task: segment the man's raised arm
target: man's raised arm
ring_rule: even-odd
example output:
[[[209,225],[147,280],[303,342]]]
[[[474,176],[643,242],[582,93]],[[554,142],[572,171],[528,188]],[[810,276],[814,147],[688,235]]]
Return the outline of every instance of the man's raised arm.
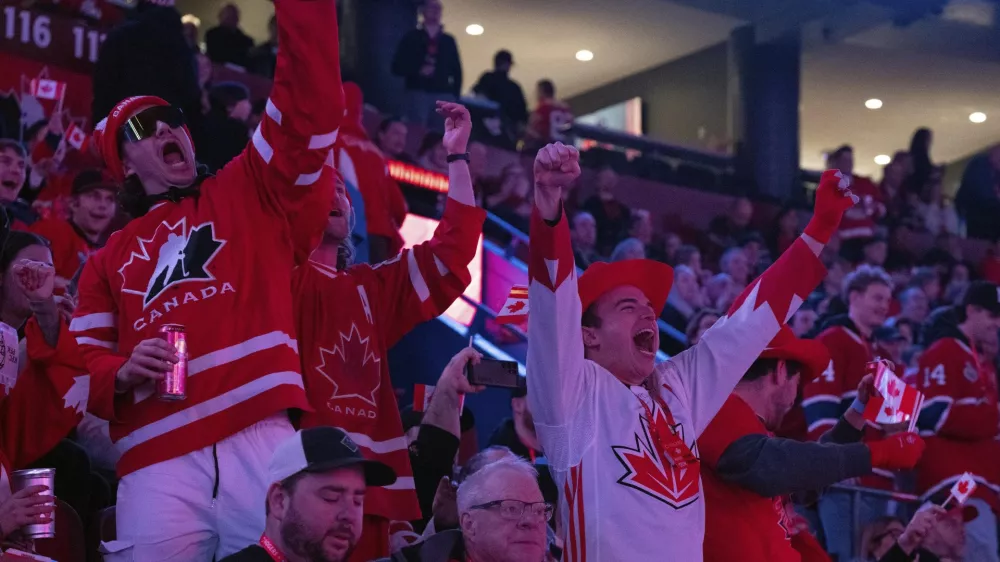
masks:
[[[282,0],[274,2],[280,45],[272,90],[261,122],[244,154],[219,173],[220,180],[229,175],[236,184],[246,180],[256,191],[266,212],[281,216],[287,221],[299,261],[305,259],[318,242],[332,203],[334,181],[321,180],[325,165],[332,162],[331,151],[344,117],[345,106],[339,58],[339,39],[335,0]]]
[[[664,387],[661,381],[668,370],[680,379],[682,388],[672,390],[684,394],[689,401],[694,421],[696,436],[701,434],[724,403],[736,385],[778,331],[822,280],[826,272],[818,256],[840,224],[841,215],[857,201],[848,188],[849,182],[840,172],[829,170],[824,173],[817,189],[814,215],[804,232],[778,260],[746,288],[723,317],[705,333],[698,344],[658,367],[658,391],[672,392]]]
[[[534,163],[535,185],[535,206],[530,226],[529,295],[529,312],[527,375],[529,406],[544,442],[546,434],[558,440],[559,428],[566,426],[576,414],[588,406],[584,403],[588,387],[594,383],[586,373],[581,324],[582,314],[569,229],[561,202],[561,188],[575,180],[580,175],[579,154],[575,148],[556,143],[540,150]]]

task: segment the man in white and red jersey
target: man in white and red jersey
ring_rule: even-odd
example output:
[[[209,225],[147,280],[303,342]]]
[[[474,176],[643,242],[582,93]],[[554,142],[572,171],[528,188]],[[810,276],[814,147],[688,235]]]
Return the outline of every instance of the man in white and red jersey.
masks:
[[[321,244],[307,264],[296,270],[293,280],[297,332],[307,393],[315,411],[303,414],[302,427],[325,425],[342,427],[363,450],[366,456],[390,465],[400,478],[392,486],[369,488],[365,504],[365,529],[360,543],[351,560],[364,561],[389,555],[389,522],[421,519],[409,455],[389,370],[387,350],[417,325],[440,315],[456,300],[472,280],[467,267],[475,256],[486,212],[476,207],[466,149],[472,126],[468,111],[459,104],[438,102],[438,113],[445,118],[444,147],[449,151],[449,192],[443,216],[431,240],[406,250],[379,265],[351,264],[349,245],[351,206],[341,182]]]
[[[96,127],[95,137],[110,172],[126,182],[124,189],[138,215],[86,264],[79,285],[79,304],[71,327],[84,354],[96,396],[89,406],[93,413],[111,421],[111,436],[120,453],[116,543],[106,545],[111,560],[208,560],[222,557],[256,541],[265,526],[261,507],[267,485],[267,464],[273,447],[293,432],[286,410],[310,407],[303,388],[294,330],[291,288],[292,268],[305,262],[322,234],[333,196],[332,148],[344,113],[335,0],[282,0],[275,3],[281,45],[273,87],[264,117],[247,148],[213,177],[196,177],[194,148],[179,111],[155,97],[125,99]],[[156,396],[155,385],[178,357],[159,335],[165,324],[183,324],[187,338],[187,386],[184,400],[164,401]]]
[[[879,347],[872,339],[873,331],[886,320],[892,296],[892,283],[890,277],[880,268],[863,265],[844,279],[844,297],[848,304],[848,314],[830,318],[816,339],[830,350],[830,363],[818,376],[808,379],[803,388],[803,407],[808,428],[808,439],[817,440],[837,424],[838,419],[854,405],[860,406],[857,400],[857,388],[867,372],[867,364],[877,357],[889,358],[889,353]],[[854,534],[851,519],[851,494],[830,490],[820,498],[819,509],[828,549],[845,560],[854,555],[852,545]],[[863,486],[884,490],[893,490],[895,485],[895,473],[877,468],[871,474],[860,478],[857,483]],[[875,497],[863,497],[860,511],[862,522],[866,523],[886,513],[888,500]],[[865,439],[881,439],[884,432],[874,427],[865,429]]]
[[[566,535],[565,561],[701,560],[704,534],[704,505],[695,443],[750,366],[826,273],[818,257],[853,199],[839,172],[825,172],[817,192],[815,215],[803,234],[764,275],[750,284],[726,315],[707,331],[697,345],[659,366],[653,365],[660,338],[656,323],[671,287],[671,267],[651,260],[631,260],[610,264],[593,264],[577,281],[568,225],[561,203],[561,188],[579,176],[579,154],[574,148],[558,144],[545,146],[535,158],[535,210],[531,225],[529,302],[528,397],[538,435],[560,492],[561,531]]]
[[[978,508],[979,516],[966,524],[968,542],[966,556],[968,560],[997,561],[996,515],[1000,510],[1000,443],[997,439],[1000,414],[996,379],[992,370],[981,362],[976,346],[1000,329],[1000,287],[987,281],[977,281],[970,284],[959,306],[950,314],[936,314],[928,328],[929,348],[920,356],[916,384],[926,397],[918,419],[918,427],[927,440],[927,454],[918,467],[917,479],[918,491],[924,499],[941,500],[946,498],[953,484],[966,472],[972,472],[978,485],[969,503]]]
[[[705,561],[710,562],[797,562],[803,559],[799,548],[815,541],[808,531],[798,531],[787,517],[789,494],[816,491],[846,479],[869,474],[874,467],[885,469],[912,469],[925,445],[916,433],[898,434],[885,440],[860,443],[865,422],[861,413],[849,408],[835,428],[825,435],[823,444],[779,438],[772,434],[796,399],[799,376],[814,378],[827,368],[830,354],[823,344],[815,340],[798,339],[786,325],[748,370],[720,411],[698,439],[706,502]],[[867,376],[858,386],[859,401],[864,404],[874,392],[872,376]]]

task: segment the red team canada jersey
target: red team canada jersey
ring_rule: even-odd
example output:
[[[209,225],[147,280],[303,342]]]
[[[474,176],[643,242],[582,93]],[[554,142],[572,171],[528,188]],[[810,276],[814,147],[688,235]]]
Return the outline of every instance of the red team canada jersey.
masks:
[[[835,426],[837,421],[856,399],[858,385],[867,372],[867,364],[877,356],[889,356],[880,349],[866,340],[858,333],[853,324],[833,326],[823,331],[816,339],[824,344],[830,352],[831,361],[826,370],[814,380],[804,384],[802,403],[808,425],[808,438],[815,441]],[[858,483],[864,486],[888,490],[894,489],[895,473],[874,467],[871,475],[858,478]],[[864,439],[880,439],[882,432],[869,426],[864,433]]]
[[[704,504],[698,466],[666,464],[650,434],[676,435],[697,455],[696,441],[725,402],[733,388],[795,310],[825,275],[825,269],[804,240],[798,240],[757,280],[750,284],[726,315],[707,331],[698,344],[657,367],[651,380],[658,399],[654,401],[645,387],[628,387],[600,365],[584,357],[581,323],[582,311],[566,213],[555,227],[549,226],[535,211],[531,226],[529,302],[528,397],[537,432],[560,492],[559,527],[565,538],[564,560],[568,562],[627,562],[651,560],[701,561],[705,526]]]
[[[362,448],[365,456],[388,464],[397,472],[398,480],[389,487],[368,488],[364,512],[403,522],[422,518],[415,491],[409,454],[389,373],[387,350],[418,324],[441,315],[465,289],[472,278],[467,267],[475,255],[486,212],[480,208],[466,206],[450,198],[433,238],[373,267],[366,264],[355,265],[342,272],[313,261],[295,271],[293,290],[300,351],[307,394],[315,411],[303,414],[302,427],[325,425],[341,427]]]
[[[111,422],[111,436],[122,456],[117,469],[120,475],[209,446],[267,417],[290,408],[307,408],[294,329],[291,284],[293,267],[305,261],[320,239],[333,199],[332,150],[344,112],[334,1],[276,2],[280,44],[273,89],[264,116],[248,147],[216,175],[203,180],[199,194],[158,204],[109,238],[107,245],[87,262],[79,286],[79,304],[71,328],[79,342],[96,389],[90,410]],[[115,375],[137,343],[157,336],[163,324],[180,324],[186,327],[188,350],[187,399],[175,402],[157,401],[152,383],[115,395]]]
[[[52,257],[56,275],[66,280],[72,279],[88,258],[100,248],[90,243],[87,239],[83,237],[73,224],[66,220],[52,218],[40,220],[29,227],[30,231],[47,239],[51,244]]]
[[[985,500],[998,512],[997,495],[1000,491],[1000,442],[996,441],[1000,419],[996,380],[991,376],[992,370],[981,367],[976,354],[966,342],[953,337],[944,337],[934,342],[920,357],[916,385],[926,396],[918,420],[918,427],[926,442],[926,449],[918,465],[918,491],[925,499],[940,493],[946,494],[965,471],[971,472],[979,485],[973,495]]]
[[[729,445],[745,435],[770,435],[764,424],[745,401],[733,393],[697,441],[701,456],[701,473],[705,489],[706,516],[704,561],[709,562],[800,562],[801,556],[791,543],[791,535],[782,497],[768,498],[724,481],[715,472],[719,460]]]

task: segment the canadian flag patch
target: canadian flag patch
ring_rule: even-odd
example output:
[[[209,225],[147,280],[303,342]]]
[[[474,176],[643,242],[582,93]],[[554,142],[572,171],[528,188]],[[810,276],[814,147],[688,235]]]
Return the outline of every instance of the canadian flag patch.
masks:
[[[496,321],[501,324],[505,324],[518,323],[527,318],[529,310],[528,295],[528,287],[523,285],[514,285],[511,290],[502,309],[498,313]]]

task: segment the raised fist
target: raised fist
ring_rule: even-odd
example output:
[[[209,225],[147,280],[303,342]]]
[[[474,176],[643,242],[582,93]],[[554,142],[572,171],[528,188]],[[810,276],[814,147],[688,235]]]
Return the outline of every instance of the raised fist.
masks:
[[[581,172],[579,161],[579,153],[576,148],[558,142],[544,146],[537,154],[534,164],[534,172],[536,188],[548,191],[554,189],[561,193],[561,188],[575,181]]]
[[[472,128],[471,118],[467,109],[462,104],[440,101],[436,101],[436,112],[445,119],[445,133],[441,142],[449,154],[464,154],[466,151]]]
[[[815,199],[814,214],[804,232],[815,240],[825,245],[837,230],[844,212],[858,202],[859,198],[849,190],[850,180],[837,170],[826,170],[822,175],[816,191]]]
[[[12,269],[15,281],[21,289],[29,302],[38,302],[45,301],[52,297],[55,283],[55,271],[52,265],[32,260],[22,259],[15,263]]]

